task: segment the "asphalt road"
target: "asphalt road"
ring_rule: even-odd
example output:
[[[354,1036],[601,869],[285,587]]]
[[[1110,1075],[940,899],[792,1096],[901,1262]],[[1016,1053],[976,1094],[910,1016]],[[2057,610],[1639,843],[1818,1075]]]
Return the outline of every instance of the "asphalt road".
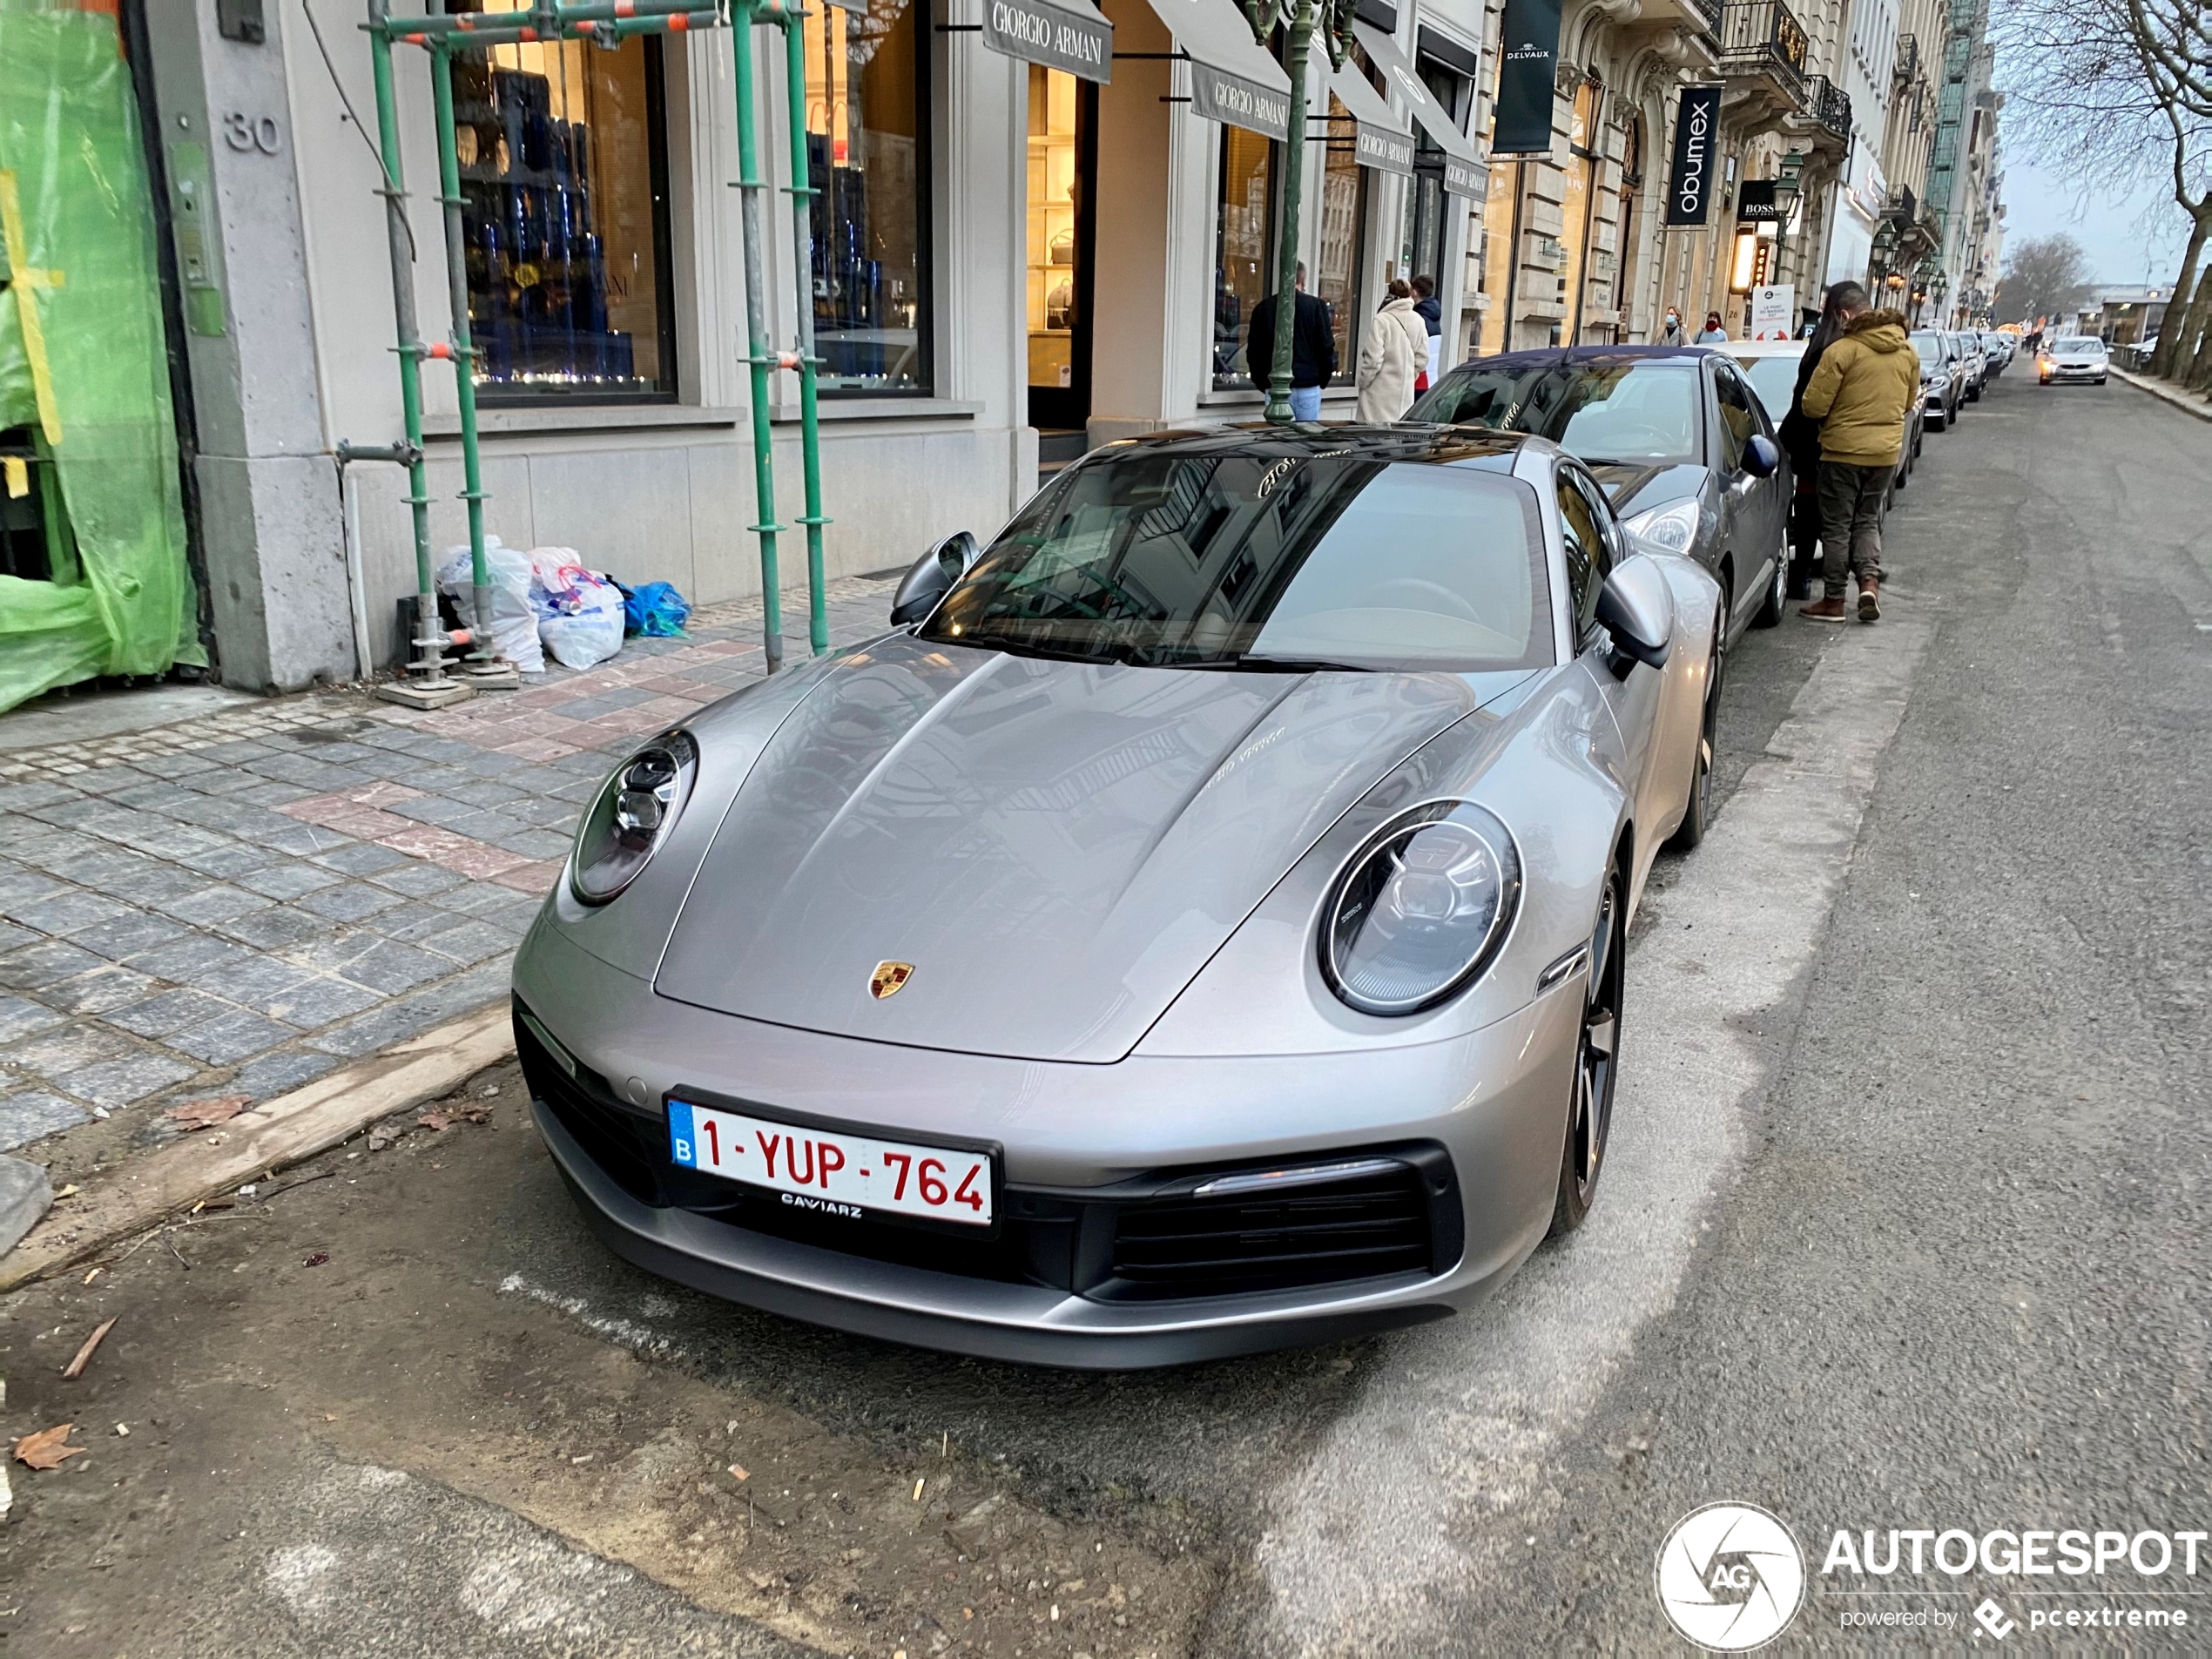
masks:
[[[1082,1377],[961,1361],[817,1332],[673,1290],[615,1263],[582,1230],[521,1119],[509,1072],[489,1121],[331,1155],[279,1199],[156,1237],[89,1286],[76,1276],[0,1304],[8,1432],[76,1420],[91,1453],[47,1474],[13,1468],[17,1515],[0,1533],[7,1651],[64,1655],[737,1653],[1402,1653],[1678,1649],[1652,1591],[1654,1553],[1677,1516],[1723,1498],[1774,1510],[1811,1551],[1814,1589],[1789,1639],[1852,1646],[1840,1615],[1871,1608],[1967,1612],[1988,1592],[2027,1622],[2022,1581],[1817,1575],[1835,1528],[2189,1528],[2204,1506],[2205,863],[2212,430],[2124,387],[2040,391],[2016,370],[1927,453],[1889,529],[1889,613],[1878,626],[1752,633],[1735,658],[1717,772],[1727,799],[1704,848],[1661,866],[1632,951],[1618,1138],[1592,1225],[1462,1318],[1366,1344],[1164,1373]],[[53,1373],[94,1319],[119,1322],[82,1383]]]

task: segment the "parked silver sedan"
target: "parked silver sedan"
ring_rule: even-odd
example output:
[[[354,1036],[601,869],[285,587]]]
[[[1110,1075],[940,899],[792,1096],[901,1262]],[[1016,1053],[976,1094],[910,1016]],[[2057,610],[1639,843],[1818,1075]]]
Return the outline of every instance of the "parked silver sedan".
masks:
[[[513,971],[517,1042],[541,1132],[588,1219],[612,1250],[653,1271],[732,1299],[842,1329],[1001,1359],[1109,1368],[1188,1361],[1432,1319],[1461,1308],[1588,1213],[1603,1170],[1615,1089],[1625,933],[1662,842],[1695,843],[1709,813],[1717,584],[1690,560],[1631,544],[1592,474],[1544,439],[1436,428],[1304,427],[1166,435],[1098,450],[1055,480],[985,549],[963,534],[931,549],[903,582],[887,635],[754,685],[644,745],[610,777]]]

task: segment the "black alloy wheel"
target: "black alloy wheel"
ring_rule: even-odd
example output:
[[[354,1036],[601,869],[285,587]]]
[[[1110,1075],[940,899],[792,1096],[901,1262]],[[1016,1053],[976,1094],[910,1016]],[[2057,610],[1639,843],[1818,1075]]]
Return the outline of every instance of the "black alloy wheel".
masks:
[[[1702,842],[1709,826],[1711,804],[1713,762],[1716,742],[1718,711],[1725,682],[1727,662],[1727,597],[1724,593],[1720,615],[1716,617],[1710,659],[1708,684],[1701,713],[1701,721],[1687,806],[1682,821],[1665,846],[1671,851],[1686,853]]]
[[[1617,1052],[1625,954],[1623,903],[1618,870],[1608,873],[1590,943],[1591,961],[1586,986],[1554,1211],[1548,1237],[1557,1238],[1579,1229],[1590,1211],[1608,1148],[1617,1072]]]
[[[1786,529],[1776,556],[1774,571],[1767,591],[1753,620],[1754,627],[1770,628],[1778,625],[1784,618],[1788,602],[1790,568],[1792,551]]]

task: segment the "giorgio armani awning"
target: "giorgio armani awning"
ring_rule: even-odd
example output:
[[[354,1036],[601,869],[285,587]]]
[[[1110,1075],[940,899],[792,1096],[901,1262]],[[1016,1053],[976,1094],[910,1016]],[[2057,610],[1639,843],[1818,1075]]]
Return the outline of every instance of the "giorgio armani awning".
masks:
[[[1391,37],[1364,21],[1354,20],[1354,36],[1396,94],[1406,99],[1415,120],[1444,157],[1443,185],[1447,192],[1478,203],[1487,197],[1487,171],[1474,147],[1431,93]]]
[[[1290,86],[1288,76],[1276,60],[1256,43],[1241,9],[1231,0],[1149,0],[1190,63],[1193,110],[1204,118],[1235,125],[1282,142],[1288,138]]]
[[[1410,174],[1414,168],[1415,144],[1405,124],[1396,118],[1356,63],[1348,58],[1343,67],[1330,75],[1330,87],[1354,119],[1356,158],[1360,164],[1398,174]]]
[[[985,45],[1008,57],[1058,70],[1103,84],[1111,79],[1113,24],[1088,0],[982,0],[982,31]]]

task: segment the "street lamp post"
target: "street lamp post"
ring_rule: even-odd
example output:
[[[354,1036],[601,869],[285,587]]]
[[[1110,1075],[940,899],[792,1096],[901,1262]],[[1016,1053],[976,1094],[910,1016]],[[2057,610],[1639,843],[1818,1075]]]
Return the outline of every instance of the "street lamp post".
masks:
[[[1332,70],[1340,69],[1351,45],[1355,0],[1243,0],[1245,14],[1257,42],[1266,51],[1278,24],[1287,26],[1285,69],[1291,81],[1286,141],[1285,196],[1277,285],[1272,348],[1264,419],[1270,424],[1288,425],[1292,420],[1290,395],[1296,327],[1296,285],[1306,125],[1306,74],[1313,37],[1318,29]]]

